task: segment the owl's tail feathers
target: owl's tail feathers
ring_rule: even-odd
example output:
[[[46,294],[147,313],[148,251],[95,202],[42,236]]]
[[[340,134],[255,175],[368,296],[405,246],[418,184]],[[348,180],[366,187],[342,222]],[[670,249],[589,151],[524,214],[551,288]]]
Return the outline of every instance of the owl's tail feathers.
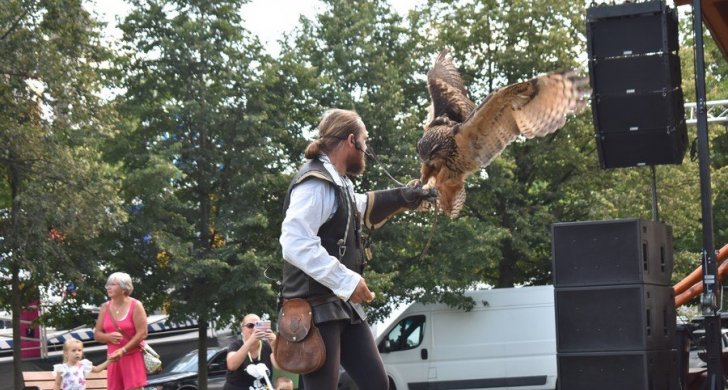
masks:
[[[452,208],[448,215],[451,219],[455,219],[463,208],[465,204],[466,194],[464,186],[455,194],[452,200]]]

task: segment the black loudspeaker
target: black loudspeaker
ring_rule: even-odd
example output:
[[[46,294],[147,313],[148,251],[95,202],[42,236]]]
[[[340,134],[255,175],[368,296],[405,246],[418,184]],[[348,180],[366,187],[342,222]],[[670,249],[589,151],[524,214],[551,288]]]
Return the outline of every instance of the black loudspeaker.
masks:
[[[671,137],[670,141],[675,144],[675,150],[683,150],[683,143],[687,142],[687,134],[678,133],[670,128],[672,120],[669,116],[665,116],[664,109],[666,105],[673,105],[676,110],[682,102],[682,91],[678,89],[664,94],[628,94],[624,96],[610,95],[603,95],[596,104],[600,105],[598,109],[603,116],[597,124],[600,128],[597,139],[607,138],[607,136],[621,134],[636,137],[641,134],[662,133],[658,136],[652,138]],[[640,111],[640,116],[623,114],[630,111]],[[680,95],[678,100],[673,98],[675,94]],[[684,139],[673,139],[683,135]]]
[[[597,287],[555,288],[555,310],[557,337],[557,351],[561,353],[673,349],[676,335],[676,315],[674,305],[674,292],[671,286],[642,284]]]
[[[596,44],[591,45],[590,57],[603,58],[630,55],[641,55],[659,52],[675,52],[679,49],[677,16],[674,11],[665,5],[664,1],[649,1],[651,2],[629,3],[614,5],[600,5],[589,8],[587,14],[588,33]]]
[[[592,69],[594,76],[594,83],[599,86],[599,93],[603,95],[624,97],[637,94],[649,94],[657,91],[661,92],[667,86],[671,92],[680,86],[681,79],[680,68],[680,61],[677,55],[671,53],[666,55],[655,55],[608,58],[592,62]],[[609,121],[601,124],[608,130],[619,125],[612,125]],[[661,72],[665,68],[669,73]],[[672,97],[671,100],[679,100]],[[606,121],[609,118],[602,118]]]
[[[556,288],[571,287],[646,283],[670,285],[673,266],[672,231],[671,226],[659,222],[636,219],[620,219],[622,220],[557,223],[552,225],[553,280]]]
[[[680,61],[678,55],[678,28],[677,13],[661,0],[656,1],[615,5],[600,5],[587,10],[587,44],[589,59],[590,80],[593,91],[592,106],[600,164],[604,168],[681,163],[687,147],[687,130],[684,115],[684,99],[680,85],[681,79]]]
[[[676,350],[660,350],[658,351],[627,351],[608,353],[581,353],[557,354],[559,390],[680,390],[680,385],[677,371]]]

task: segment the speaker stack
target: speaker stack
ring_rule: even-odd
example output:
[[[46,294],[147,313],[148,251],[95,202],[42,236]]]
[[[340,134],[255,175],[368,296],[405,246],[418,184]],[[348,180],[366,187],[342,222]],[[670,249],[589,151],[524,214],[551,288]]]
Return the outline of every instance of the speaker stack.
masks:
[[[624,220],[559,223],[552,225],[552,246],[556,320],[558,381],[560,390],[676,390],[680,388],[677,367],[677,353],[674,347],[676,324],[673,289],[670,284],[673,262],[671,226],[657,222],[634,219]]]
[[[681,163],[687,146],[687,135],[681,79],[680,61],[678,55],[678,26],[677,13],[662,1],[595,6],[587,9],[587,44],[589,60],[590,81],[593,90],[592,109],[600,164],[602,168],[608,168]]]

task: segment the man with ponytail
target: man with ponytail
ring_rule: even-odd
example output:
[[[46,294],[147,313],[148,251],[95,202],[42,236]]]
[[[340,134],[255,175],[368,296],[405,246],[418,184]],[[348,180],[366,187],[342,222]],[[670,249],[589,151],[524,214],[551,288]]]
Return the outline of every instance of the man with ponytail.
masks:
[[[313,308],[313,320],[321,333],[326,349],[326,362],[319,370],[303,375],[304,389],[333,390],[337,388],[339,365],[343,366],[361,390],[387,390],[388,381],[361,303],[371,302],[374,297],[362,275],[366,263],[361,233],[362,224],[371,229],[379,228],[394,214],[400,211],[416,209],[424,200],[435,201],[437,194],[434,190],[424,190],[420,184],[362,194],[355,193],[349,177],[361,175],[365,169],[368,132],[360,116],[351,110],[331,109],[324,114],[318,126],[318,137],[310,143],[305,152],[307,160],[291,181],[284,205],[285,216],[280,239],[284,258],[282,299],[306,298]]]

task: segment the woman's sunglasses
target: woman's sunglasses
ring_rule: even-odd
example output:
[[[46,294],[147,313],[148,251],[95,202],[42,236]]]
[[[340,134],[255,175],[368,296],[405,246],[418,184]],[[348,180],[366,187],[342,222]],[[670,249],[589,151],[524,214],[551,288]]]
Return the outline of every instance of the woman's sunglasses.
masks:
[[[253,329],[255,326],[255,324],[253,323],[246,323],[248,324],[244,324],[243,326],[249,329]]]

